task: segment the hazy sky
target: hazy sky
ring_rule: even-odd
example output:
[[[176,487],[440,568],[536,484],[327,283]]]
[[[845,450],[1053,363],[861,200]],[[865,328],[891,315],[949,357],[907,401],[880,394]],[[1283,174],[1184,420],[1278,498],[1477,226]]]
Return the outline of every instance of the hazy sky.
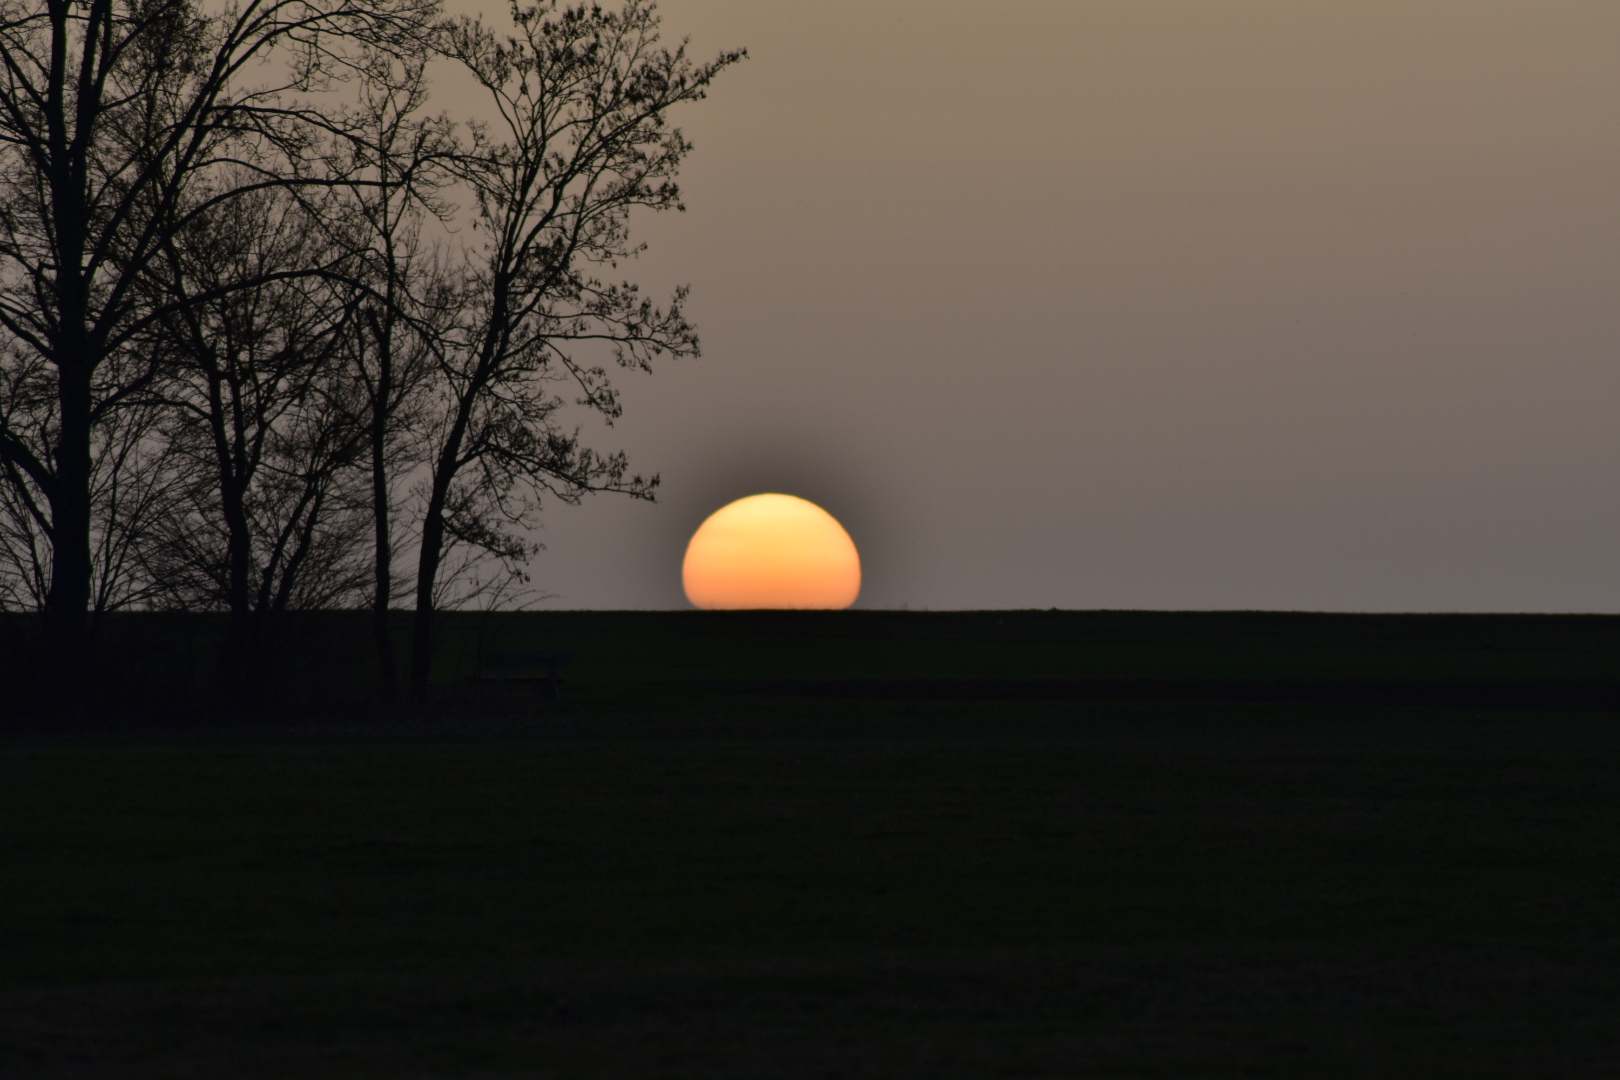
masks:
[[[607,496],[547,512],[534,574],[558,607],[683,607],[679,571],[685,540],[707,514],[732,498],[773,489],[816,500],[846,524],[862,552],[867,582],[858,606],[1620,611],[1620,3],[1572,2],[931,0],[783,3],[754,0],[664,0],[665,29],[703,55],[743,44],[752,57],[677,118],[697,147],[682,177],[689,212],[636,223],[652,249],[632,273],[657,295],[688,281],[705,356],[625,381],[625,417],[594,440],[664,478],[657,506]]]

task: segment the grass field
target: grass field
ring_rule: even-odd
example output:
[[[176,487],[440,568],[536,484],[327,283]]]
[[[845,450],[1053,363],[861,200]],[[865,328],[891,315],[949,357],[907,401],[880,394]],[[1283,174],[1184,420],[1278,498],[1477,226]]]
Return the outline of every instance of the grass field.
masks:
[[[576,654],[562,703],[474,702],[405,724],[323,719],[206,730],[111,725],[100,733],[10,735],[0,748],[0,1076],[970,1077],[1609,1076],[1620,1057],[1620,725],[1607,697],[1620,679],[1620,619],[1035,613],[786,615],[583,613],[495,617],[452,627],[441,680],[449,693],[483,647],[555,645]]]

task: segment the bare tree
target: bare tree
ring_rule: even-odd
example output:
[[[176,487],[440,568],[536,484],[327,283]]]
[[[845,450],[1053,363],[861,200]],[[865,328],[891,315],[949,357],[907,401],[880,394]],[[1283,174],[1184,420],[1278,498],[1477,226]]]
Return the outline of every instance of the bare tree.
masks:
[[[347,253],[335,247],[320,226],[320,215],[286,189],[265,188],[221,204],[166,238],[163,288],[172,301],[150,347],[164,362],[154,391],[170,408],[162,426],[172,453],[188,465],[187,497],[172,507],[151,557],[175,604],[226,608],[231,618],[221,657],[222,690],[230,697],[260,675],[272,621],[290,607],[321,607],[353,602],[370,577],[364,541],[367,510],[355,467],[364,453],[365,431],[340,355],[357,319],[353,293],[341,285]]]
[[[127,399],[142,392],[156,373],[151,363],[113,363],[165,313],[143,306],[153,293],[139,285],[165,250],[168,235],[208,209],[247,190],[287,180],[281,161],[326,120],[293,99],[343,71],[356,44],[407,49],[434,12],[432,0],[249,0],[207,11],[195,0],[0,0],[0,324],[18,346],[5,360],[38,370],[52,385],[49,421],[29,432],[0,427],[0,468],[42,499],[39,519],[50,547],[45,633],[60,696],[71,697],[82,684],[92,595],[92,500],[98,427]],[[206,200],[193,197],[226,165],[247,168],[243,187],[215,186]],[[16,415],[0,402],[0,416]]]
[[[424,692],[430,668],[435,595],[447,550],[460,546],[516,561],[528,551],[513,527],[526,521],[542,492],[569,502],[592,490],[612,490],[648,498],[656,481],[630,474],[623,454],[598,455],[561,423],[569,399],[611,421],[621,409],[604,367],[590,364],[591,350],[609,350],[621,366],[646,369],[659,354],[696,355],[698,338],[682,311],[683,289],[663,308],[641,297],[635,285],[600,278],[640,251],[628,238],[628,218],[637,207],[657,211],[681,208],[674,176],[691,146],[667,120],[673,106],[700,99],[717,74],[744,55],[733,51],[701,65],[659,44],[659,19],[650,0],[630,0],[617,12],[545,2],[512,11],[517,34],[502,40],[479,21],[466,19],[442,27],[439,48],[465,68],[488,95],[500,119],[471,126],[472,143],[455,161],[456,176],[475,199],[478,247],[467,256],[462,320],[443,345],[420,543],[411,665],[412,689]]]
[[[347,239],[356,255],[353,271],[358,314],[347,347],[349,369],[359,388],[369,468],[373,544],[372,631],[378,658],[380,700],[386,709],[396,701],[399,679],[389,613],[396,582],[396,482],[423,461],[417,423],[423,390],[434,371],[433,351],[454,311],[451,283],[439,253],[425,241],[424,225],[453,211],[441,196],[447,177],[444,167],[455,146],[448,119],[421,115],[427,99],[426,56],[400,58],[379,49],[366,57],[358,102],[334,148],[328,169],[348,183]]]

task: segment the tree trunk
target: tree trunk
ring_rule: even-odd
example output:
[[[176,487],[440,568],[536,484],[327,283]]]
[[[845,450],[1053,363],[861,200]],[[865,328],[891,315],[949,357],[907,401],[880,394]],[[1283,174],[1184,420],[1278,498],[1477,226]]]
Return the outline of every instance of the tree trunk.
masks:
[[[371,441],[372,491],[374,509],[375,581],[372,627],[379,665],[379,704],[386,711],[392,711],[397,701],[398,667],[389,627],[392,561],[389,496],[386,455],[390,403],[393,393],[392,339],[390,333],[378,334],[378,378],[372,394]]]
[[[460,441],[457,437],[455,452],[448,447],[439,462],[422,527],[413,629],[411,661],[411,688],[413,697],[420,702],[426,698],[432,655],[433,592],[441,560],[444,535],[444,509]]]
[[[58,362],[58,396],[61,424],[54,453],[55,481],[51,494],[52,536],[52,570],[45,615],[47,666],[43,704],[51,711],[73,715],[88,705],[90,680],[88,618],[91,596],[91,399],[89,347],[79,342],[64,351]]]
[[[458,402],[456,415],[436,463],[430,495],[422,527],[411,655],[411,683],[413,697],[420,701],[426,697],[432,657],[433,592],[441,562],[444,537],[444,512],[452,482],[459,466],[462,445],[470,420],[471,410],[492,365],[490,359],[494,353],[493,342],[484,346],[479,366]],[[497,286],[495,308],[504,313],[504,292]]]
[[[255,681],[252,677],[258,634],[252,599],[251,564],[252,537],[244,501],[248,475],[238,450],[239,436],[234,440],[227,434],[225,408],[220,392],[219,378],[211,373],[210,391],[219,484],[221,514],[227,529],[227,584],[228,624],[218,663],[216,692],[222,705],[233,707],[244,705],[253,699]]]
[[[250,538],[240,497],[233,485],[222,492],[222,510],[228,527],[228,620],[226,637],[219,656],[216,688],[221,704],[232,707],[246,704],[251,698],[254,688],[251,675],[257,635],[249,584]]]
[[[386,710],[391,710],[397,702],[398,667],[389,627],[389,614],[392,560],[384,431],[386,416],[379,411],[374,412],[372,439],[372,470],[375,540],[375,593],[372,616],[373,634],[378,654],[379,672],[379,703]]]

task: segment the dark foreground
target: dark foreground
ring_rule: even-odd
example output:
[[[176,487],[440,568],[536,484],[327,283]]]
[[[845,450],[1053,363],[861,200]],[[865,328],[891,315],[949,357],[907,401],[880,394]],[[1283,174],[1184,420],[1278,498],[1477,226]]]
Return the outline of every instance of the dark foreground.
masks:
[[[885,618],[545,616],[504,626],[515,643],[568,646],[577,654],[564,702],[478,701],[406,724],[310,722],[201,730],[121,726],[63,737],[23,733],[0,746],[0,1076],[961,1077],[1609,1076],[1620,1057],[1620,725],[1603,696],[1620,670],[1613,620],[1338,621],[1284,616],[1074,616],[1029,614]]]

